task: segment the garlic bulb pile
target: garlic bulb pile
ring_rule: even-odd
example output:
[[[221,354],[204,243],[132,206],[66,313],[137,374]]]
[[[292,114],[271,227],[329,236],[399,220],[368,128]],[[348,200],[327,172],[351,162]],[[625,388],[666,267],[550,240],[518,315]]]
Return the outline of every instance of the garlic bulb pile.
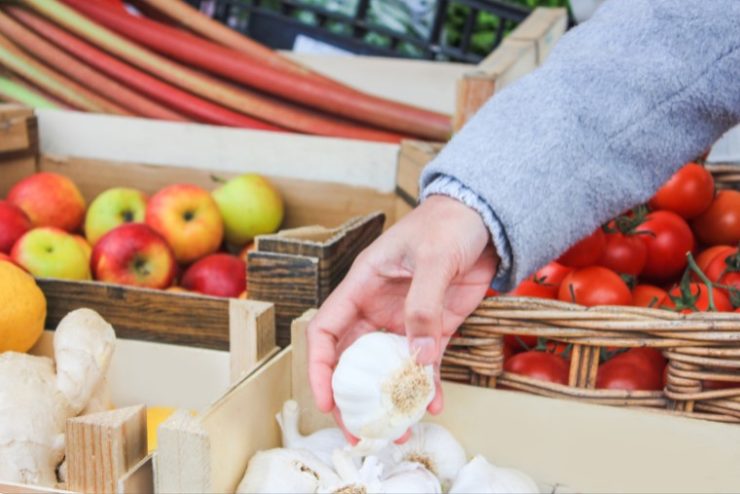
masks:
[[[491,464],[481,455],[477,455],[461,469],[450,489],[449,494],[466,494],[470,493],[493,494],[507,493],[512,494],[536,494],[540,492],[536,483],[524,473],[516,469],[497,467]]]
[[[323,462],[328,465],[332,465],[332,456],[335,450],[347,448],[349,444],[341,430],[337,428],[328,428],[319,430],[307,436],[303,436],[299,431],[299,422],[300,414],[297,402],[293,400],[289,400],[284,403],[282,411],[275,416],[282,433],[283,448],[300,449],[311,451]]]
[[[365,454],[373,453],[389,443],[403,436],[407,429],[421,419],[434,396],[435,390],[432,366],[420,366],[410,353],[407,338],[395,334],[380,332],[372,332],[362,336],[343,352],[334,371],[332,383],[335,402],[347,430],[360,439],[359,451]]]
[[[418,423],[411,428],[412,434],[408,441],[400,445],[392,444],[380,452],[379,456],[384,465],[393,465],[402,462],[415,462],[422,465],[439,478],[443,488],[447,490],[460,470],[467,463],[467,457],[464,449],[449,431],[440,425],[429,423]]]
[[[245,475],[237,488],[236,494],[263,494],[314,493],[326,485],[336,485],[341,481],[332,468],[324,463],[309,451],[298,449],[289,449],[277,448],[256,453],[250,461]]]

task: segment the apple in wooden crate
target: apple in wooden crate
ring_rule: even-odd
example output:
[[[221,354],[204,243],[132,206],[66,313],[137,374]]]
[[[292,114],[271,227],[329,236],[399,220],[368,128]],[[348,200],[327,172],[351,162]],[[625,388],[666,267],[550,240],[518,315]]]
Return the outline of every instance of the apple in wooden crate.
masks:
[[[181,285],[185,289],[209,295],[236,298],[246,290],[246,263],[237,256],[221,253],[217,253],[205,257],[192,264],[183,275]]]
[[[176,259],[179,263],[188,264],[218,250],[222,243],[224,231],[224,224],[218,207],[208,191],[197,186],[188,184],[175,184],[164,188],[152,196],[147,207],[145,218],[146,224],[160,234],[172,248]]]
[[[73,181],[62,175],[49,172],[40,172],[22,179],[9,190],[7,201],[17,206],[24,211],[31,221],[34,227],[51,226],[70,232],[78,231],[85,216],[86,204],[80,191]]]
[[[17,241],[12,249],[11,256],[14,262],[22,267],[36,277],[43,277],[76,280],[89,280],[91,276],[88,255],[75,237],[62,229],[51,227],[42,227],[30,230]]]
[[[282,197],[275,187],[265,178],[256,174],[245,174],[228,181],[212,193],[223,217],[226,242],[236,248],[240,248],[253,240],[257,235],[273,233],[279,228],[284,216],[284,207]]]
[[[93,249],[91,264],[93,276],[96,280],[101,281],[142,287],[163,289],[171,285],[177,272],[177,265],[172,250],[163,237],[146,224],[138,223],[128,223],[115,228],[102,237],[97,243]]]
[[[89,206],[85,220],[85,234],[88,241],[91,245],[95,245],[100,238],[111,230],[125,223],[144,223],[148,197],[141,191],[132,188],[116,187],[107,190],[98,195]]]
[[[9,202],[0,200],[0,253],[9,254],[16,241],[23,235],[32,228],[31,221],[21,209]]]

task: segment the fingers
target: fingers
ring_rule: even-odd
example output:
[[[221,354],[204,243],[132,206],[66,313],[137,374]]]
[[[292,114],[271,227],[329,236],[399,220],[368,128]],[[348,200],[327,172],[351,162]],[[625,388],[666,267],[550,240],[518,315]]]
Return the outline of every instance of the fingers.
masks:
[[[411,351],[416,353],[418,362],[423,365],[430,365],[436,363],[439,359],[441,351],[440,339],[443,325],[442,319],[445,294],[453,277],[453,270],[445,267],[450,264],[443,258],[431,255],[420,254],[415,263],[413,277],[406,300],[404,310],[404,318],[406,333],[409,339]]]
[[[412,432],[410,428],[404,433],[405,434],[393,442],[399,445],[400,445],[406,442],[411,438]]]
[[[337,342],[343,333],[355,325],[358,319],[358,312],[351,298],[339,292],[343,291],[338,287],[334,294],[328,298],[308,327],[308,364],[309,380],[317,407],[324,413],[328,412],[334,408],[334,404],[331,381],[334,368],[338,359]]]

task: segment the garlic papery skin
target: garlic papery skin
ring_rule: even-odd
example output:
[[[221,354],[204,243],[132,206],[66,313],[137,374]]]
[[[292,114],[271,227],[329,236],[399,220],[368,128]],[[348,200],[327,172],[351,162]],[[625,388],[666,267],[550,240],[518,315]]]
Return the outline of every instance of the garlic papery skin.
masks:
[[[449,494],[539,494],[540,490],[535,482],[527,475],[517,469],[497,467],[491,464],[482,456],[478,455],[465,465],[458,474],[450,489]]]
[[[383,467],[377,457],[370,456],[364,459],[362,465],[358,468],[353,457],[348,450],[336,450],[333,454],[333,464],[339,479],[338,483],[321,486],[318,494],[378,494],[382,493],[381,475],[383,471]]]
[[[381,487],[383,493],[394,494],[441,494],[442,488],[439,480],[434,474],[418,463],[408,462],[403,462],[388,471],[387,477],[382,480]]]
[[[373,332],[361,336],[343,352],[335,369],[332,383],[335,403],[339,410],[346,429],[361,440],[360,449],[363,441],[373,443],[373,450],[401,437],[409,427],[421,419],[434,396],[435,390],[432,366],[420,366],[410,353],[407,338],[398,335],[382,332]],[[363,455],[374,452],[363,450]]]
[[[297,449],[295,450],[280,448],[257,452],[250,461],[244,476],[237,488],[236,494],[270,494],[315,493],[324,485],[336,485],[340,480],[332,468],[319,460],[315,455],[308,451]]]
[[[307,436],[300,435],[299,426],[300,413],[298,403],[293,400],[289,400],[284,403],[282,411],[275,416],[282,432],[283,448],[307,450],[311,452],[327,465],[331,465],[333,461],[332,455],[335,450],[347,448],[349,444],[341,430],[337,428],[328,428],[319,430]]]
[[[437,477],[445,490],[449,488],[460,470],[467,463],[467,456],[463,447],[447,429],[437,424],[431,423],[418,423],[411,428],[412,434],[408,441],[401,445],[391,444],[377,455],[386,467],[403,462],[416,462],[423,466]]]

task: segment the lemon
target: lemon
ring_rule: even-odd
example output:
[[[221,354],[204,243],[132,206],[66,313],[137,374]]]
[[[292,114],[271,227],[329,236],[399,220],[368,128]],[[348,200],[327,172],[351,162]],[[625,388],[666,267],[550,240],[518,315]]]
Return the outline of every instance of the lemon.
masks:
[[[146,413],[147,417],[147,438],[148,452],[150,453],[157,449],[157,430],[160,424],[166,420],[175,410],[175,408],[165,407],[147,407]]]
[[[13,264],[7,261],[0,260],[0,352],[8,351],[27,352],[36,342],[43,332],[46,315],[46,300],[43,293],[37,285],[32,276]]]

